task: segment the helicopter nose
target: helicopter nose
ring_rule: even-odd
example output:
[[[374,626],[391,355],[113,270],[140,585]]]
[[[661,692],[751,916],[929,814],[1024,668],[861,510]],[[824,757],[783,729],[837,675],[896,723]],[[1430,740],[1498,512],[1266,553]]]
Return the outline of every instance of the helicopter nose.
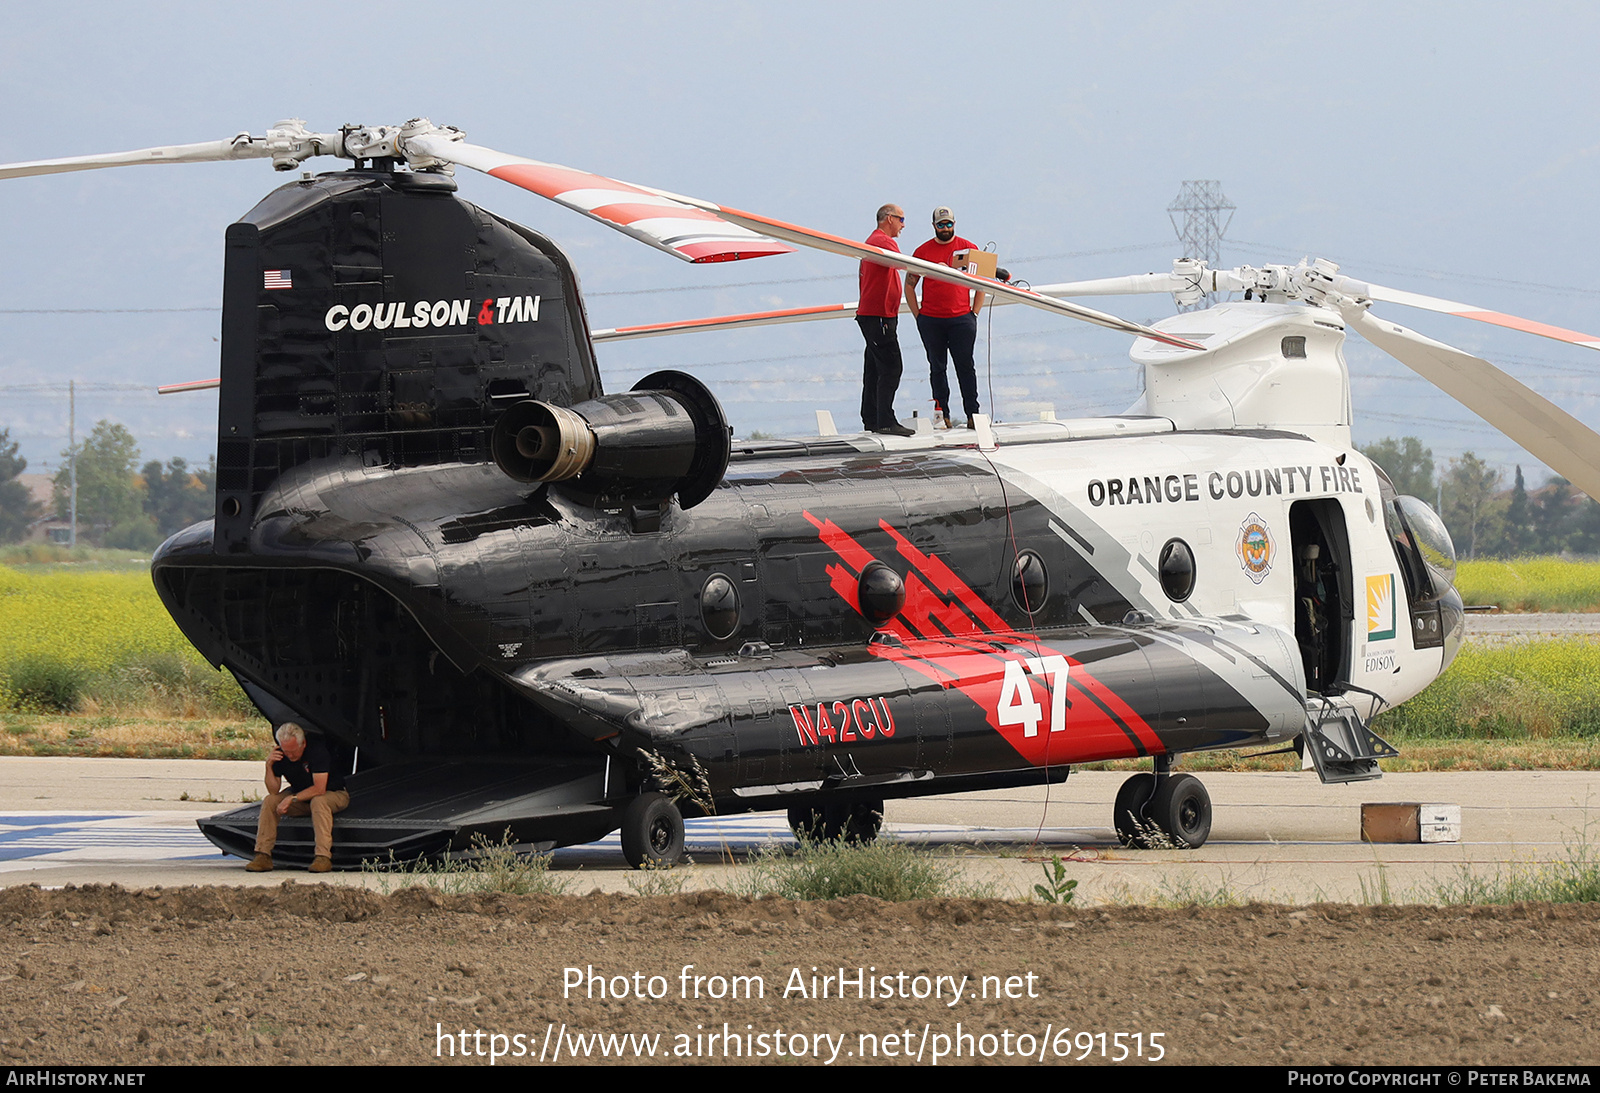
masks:
[[[1439,598],[1440,620],[1444,643],[1444,650],[1441,671],[1448,668],[1455,658],[1464,639],[1465,625],[1465,615],[1463,599],[1452,583]]]

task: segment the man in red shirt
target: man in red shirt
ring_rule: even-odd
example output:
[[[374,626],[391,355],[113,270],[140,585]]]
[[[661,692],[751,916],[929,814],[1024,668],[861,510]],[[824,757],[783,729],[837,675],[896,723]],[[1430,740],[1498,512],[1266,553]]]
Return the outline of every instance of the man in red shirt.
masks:
[[[904,369],[897,332],[901,292],[900,274],[897,269],[863,260],[859,274],[860,297],[856,313],[857,321],[865,339],[864,367],[861,418],[865,430],[882,434],[910,436],[915,432],[899,423],[893,410],[893,401]],[[894,240],[904,228],[904,210],[894,204],[886,204],[877,211],[877,227],[865,241],[870,245],[899,254],[899,249]]]
[[[922,277],[907,273],[904,297],[916,321],[930,366],[930,381],[937,417],[942,416],[945,427],[950,427],[947,359],[953,358],[963,400],[967,428],[974,428],[973,416],[980,412],[974,361],[977,320],[985,299],[984,292],[972,292],[959,285],[928,279],[924,285],[920,306],[915,290]],[[952,267],[955,252],[976,249],[973,243],[955,234],[955,219],[951,208],[940,206],[933,214],[935,237],[918,247],[914,254],[916,258]]]

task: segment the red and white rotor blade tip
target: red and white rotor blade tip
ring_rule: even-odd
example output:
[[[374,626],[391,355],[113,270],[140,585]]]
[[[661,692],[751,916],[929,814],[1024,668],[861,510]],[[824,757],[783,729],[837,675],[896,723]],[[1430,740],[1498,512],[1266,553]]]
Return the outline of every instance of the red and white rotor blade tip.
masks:
[[[1148,327],[1063,300],[988,278],[975,277],[951,268],[844,238],[723,206],[711,206],[725,219],[773,237],[808,247],[893,267],[919,276],[954,284],[1126,333],[1137,335],[1182,348],[1199,350],[1203,347]]]
[[[1348,286],[1357,293],[1378,302],[1393,303],[1475,320],[1600,351],[1600,337],[1466,304],[1368,283],[1351,281]]]
[[[191,163],[268,158],[271,154],[264,141],[253,142],[244,134],[232,139],[171,146],[155,147],[130,151],[16,163],[0,165],[0,180],[14,178],[131,165],[147,165],[173,163]]]
[[[658,191],[587,172],[502,153],[489,148],[434,135],[409,138],[407,149],[488,174],[537,194],[616,229],[644,243],[690,262],[702,263],[740,260],[794,251],[792,247],[732,223],[703,208]]]
[[[1446,392],[1590,496],[1600,500],[1600,434],[1491,363],[1367,313],[1362,307],[1351,306],[1340,309],[1345,318],[1362,336]]]

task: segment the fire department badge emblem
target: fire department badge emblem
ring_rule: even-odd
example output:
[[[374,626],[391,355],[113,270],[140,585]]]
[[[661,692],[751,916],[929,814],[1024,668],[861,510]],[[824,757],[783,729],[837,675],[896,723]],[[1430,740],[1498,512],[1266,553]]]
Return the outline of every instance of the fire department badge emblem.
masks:
[[[1242,567],[1253,582],[1260,585],[1270,571],[1275,551],[1275,543],[1265,520],[1252,511],[1242,523],[1236,545],[1236,550],[1240,558]]]

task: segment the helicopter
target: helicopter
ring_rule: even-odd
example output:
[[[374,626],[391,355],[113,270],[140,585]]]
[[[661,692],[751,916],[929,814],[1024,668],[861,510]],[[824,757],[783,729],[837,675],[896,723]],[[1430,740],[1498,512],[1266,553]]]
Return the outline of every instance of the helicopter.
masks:
[[[1354,280],[1326,261],[1221,271],[1184,259],[1169,272],[1029,289],[682,195],[498,152],[424,120],[314,134],[297,119],[223,141],[1,166],[0,178],[124,165],[266,158],[281,172],[328,154],[354,166],[282,185],[226,230],[215,516],[167,539],[151,560],[157,594],[207,661],[232,673],[265,718],[302,723],[349,758],[352,805],[337,817],[334,866],[467,852],[481,836],[541,850],[619,833],[632,866],[670,866],[682,856],[685,815],[783,810],[798,834],[865,841],[877,836],[886,799],[1062,782],[1076,764],[1148,758],[1116,795],[1112,823],[1125,845],[1203,846],[1213,815],[1203,783],[1174,769],[1185,752],[1254,747],[1297,752],[1325,783],[1374,779],[1395,750],[1370,728],[1376,714],[1421,692],[1454,658],[1465,630],[1450,538],[1439,518],[1352,446],[1349,374],[1340,348],[1350,328],[1429,378],[1593,496],[1600,496],[1600,436],[1493,365],[1370,314],[1375,302],[1423,306],[1600,349],[1593,336]],[[455,167],[500,177],[691,263],[735,262],[809,247],[886,265],[1132,335],[1145,394],[1122,416],[1000,423],[978,414],[970,431],[843,435],[823,417],[817,437],[736,441],[715,393],[688,372],[658,370],[621,394],[602,391],[594,348],[607,340],[849,315],[845,304],[592,332],[572,263],[551,239],[456,197]],[[1245,291],[1246,298],[1142,326],[1064,298],[1126,292]],[[227,854],[252,855],[254,807],[202,819],[201,831]],[[310,829],[287,825],[275,853],[288,862],[311,860]]]

